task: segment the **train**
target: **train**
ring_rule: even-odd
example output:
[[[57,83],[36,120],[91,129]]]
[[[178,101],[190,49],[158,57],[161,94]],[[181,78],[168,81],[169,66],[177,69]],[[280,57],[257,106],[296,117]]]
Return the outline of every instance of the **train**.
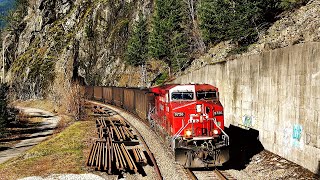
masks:
[[[229,142],[229,136],[224,130],[224,115],[223,106],[219,99],[219,92],[217,87],[207,84],[167,84],[164,85],[141,89],[141,88],[112,87],[96,86],[85,86],[85,98],[91,100],[99,101],[107,104],[111,104],[124,109],[136,115],[158,133],[160,133],[168,143],[175,155],[175,160],[186,168],[200,168],[221,166],[230,159],[228,150]]]

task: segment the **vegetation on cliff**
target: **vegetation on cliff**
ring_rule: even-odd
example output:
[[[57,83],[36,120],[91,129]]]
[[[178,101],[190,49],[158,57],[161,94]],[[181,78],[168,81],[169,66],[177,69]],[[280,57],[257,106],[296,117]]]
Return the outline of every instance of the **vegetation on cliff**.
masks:
[[[185,1],[159,0],[154,1],[154,13],[149,17],[148,26],[144,22],[137,22],[132,33],[128,41],[126,59],[131,65],[140,65],[148,59],[156,59],[164,61],[168,66],[173,73],[179,72],[189,66],[192,59],[196,56],[195,51],[202,48],[198,42],[205,42],[207,48],[220,42],[230,40],[237,45],[236,49],[245,50],[247,46],[257,41],[259,34],[269,27],[278,17],[281,12],[292,9],[307,3],[307,0],[244,0],[189,0]],[[145,55],[145,46],[148,46],[148,56]],[[198,28],[201,32],[201,36],[197,38]],[[148,35],[149,40],[147,45],[144,41]],[[150,27],[148,32],[146,32],[146,27]],[[136,35],[139,31],[140,35]],[[194,48],[191,46],[199,46]]]
[[[284,11],[307,2],[306,0],[236,0],[200,0],[198,6],[198,13],[200,25],[205,42],[215,44],[222,41],[231,40],[238,43],[240,46],[246,46],[256,41],[257,41],[259,33],[264,30],[274,22],[279,14]]]

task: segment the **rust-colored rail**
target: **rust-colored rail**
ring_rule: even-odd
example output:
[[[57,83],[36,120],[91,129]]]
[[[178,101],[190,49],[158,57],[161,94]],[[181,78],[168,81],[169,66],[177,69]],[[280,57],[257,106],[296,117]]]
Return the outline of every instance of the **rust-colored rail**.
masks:
[[[200,171],[204,173],[205,173],[207,177],[206,178],[214,180],[237,180],[234,178],[226,172],[225,171],[221,171],[217,169],[212,170],[214,171]],[[188,175],[190,178],[190,179],[194,180],[198,180],[198,177],[195,175],[193,170],[186,168],[186,171]]]
[[[220,171],[216,169],[214,171],[215,175],[216,174],[220,180],[228,180],[228,178]]]
[[[198,179],[193,172],[193,171],[187,168],[185,169],[187,173],[190,178],[190,179],[194,180],[198,180]]]
[[[142,143],[144,145],[148,155],[150,158],[154,166],[155,171],[158,177],[158,179],[162,180],[163,178],[161,174],[160,170],[154,157],[152,152],[150,150],[144,139],[139,132],[140,131],[136,131],[138,130],[128,122],[127,122],[130,126],[130,127],[134,129],[137,134],[138,138]]]

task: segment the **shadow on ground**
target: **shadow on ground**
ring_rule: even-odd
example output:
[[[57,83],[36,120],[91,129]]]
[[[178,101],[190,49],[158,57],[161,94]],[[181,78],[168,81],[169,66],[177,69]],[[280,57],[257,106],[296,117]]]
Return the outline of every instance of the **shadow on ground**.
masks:
[[[47,124],[42,122],[31,122],[26,119],[33,118],[42,118],[46,119],[54,116],[46,115],[45,113],[39,112],[32,113],[28,115],[20,116],[22,117],[18,116],[20,111],[17,109],[13,109],[12,107],[12,116],[11,114],[13,120],[9,123],[0,136],[0,152],[13,148],[15,144],[23,140],[33,139],[36,138],[45,137],[50,135],[52,134],[44,134],[41,132],[45,132],[56,129],[51,127],[46,127]]]
[[[318,168],[316,174],[317,174],[315,178],[319,178],[320,180],[320,161],[318,161]]]
[[[36,129],[20,130],[15,131],[19,134],[22,135],[27,135],[36,133],[43,132],[56,129],[57,128],[45,128],[41,129],[40,128]],[[35,136],[19,136],[15,138],[5,139],[7,138],[1,139],[0,138],[0,143],[4,142],[8,142],[17,141],[28,139],[40,137],[45,137],[49,135],[37,135]]]
[[[259,131],[258,131],[254,129],[244,129],[236,126],[230,125],[230,127],[229,128],[225,128],[226,133],[229,135],[230,139],[230,143],[229,152],[230,158],[227,162],[222,165],[224,166],[220,168],[223,169],[232,169],[241,170],[245,169],[247,164],[249,163],[251,158],[255,155],[259,153],[265,149],[259,140]]]

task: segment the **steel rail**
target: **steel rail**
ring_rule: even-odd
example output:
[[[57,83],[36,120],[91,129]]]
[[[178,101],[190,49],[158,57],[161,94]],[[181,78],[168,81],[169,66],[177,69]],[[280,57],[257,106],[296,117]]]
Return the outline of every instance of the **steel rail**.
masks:
[[[160,170],[157,164],[156,160],[153,155],[153,154],[150,150],[144,139],[138,130],[129,122],[119,114],[120,117],[135,131],[137,135],[139,140],[141,141],[144,146],[146,150],[148,155],[150,158],[152,162],[156,173],[158,177],[158,179],[162,180],[163,178],[161,174]],[[133,114],[129,112],[126,113],[130,113],[128,114],[132,115],[138,118],[139,120],[140,118]]]
[[[185,169],[187,173],[190,178],[190,179],[194,180],[198,180],[198,179],[193,172],[193,171],[188,168]]]
[[[228,179],[222,172],[217,169],[216,168],[213,172],[217,175],[220,180],[228,180]]]

